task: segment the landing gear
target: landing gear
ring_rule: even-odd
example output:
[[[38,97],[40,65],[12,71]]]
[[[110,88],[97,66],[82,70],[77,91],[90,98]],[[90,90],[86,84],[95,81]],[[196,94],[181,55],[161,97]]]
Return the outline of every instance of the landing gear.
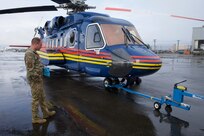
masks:
[[[121,83],[125,86],[122,87],[128,87],[132,86],[136,84],[137,85],[139,85],[142,81],[139,77],[131,78],[133,77],[123,78],[120,80],[118,78],[114,78],[106,77],[103,82],[104,88],[108,91],[112,92],[116,92],[117,94],[118,90],[118,89],[114,87],[109,87],[112,85],[119,84]]]
[[[124,86],[125,87],[136,85],[140,85],[142,81],[141,78],[137,77],[132,78],[134,77],[131,77],[127,78],[123,78],[121,81],[122,84],[123,82]]]
[[[142,79],[138,77],[136,77],[135,81],[136,85],[140,85],[142,81]]]
[[[111,78],[105,78],[103,82],[104,87],[107,91],[108,90],[110,89],[109,85],[112,85],[112,82]]]
[[[112,78],[106,77],[108,78],[105,78],[103,82],[104,86],[105,89],[110,92],[118,93],[118,89],[113,87],[109,87],[110,85],[119,84],[120,82],[118,78]]]

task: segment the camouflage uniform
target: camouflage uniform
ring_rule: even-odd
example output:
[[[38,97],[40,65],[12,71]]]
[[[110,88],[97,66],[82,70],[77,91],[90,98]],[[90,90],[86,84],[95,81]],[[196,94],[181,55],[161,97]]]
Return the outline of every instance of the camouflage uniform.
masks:
[[[46,106],[46,100],[44,91],[43,86],[43,81],[42,77],[43,71],[43,65],[41,64],[39,55],[33,50],[30,48],[26,51],[25,56],[25,58],[24,58],[27,71],[27,78],[31,88],[32,96],[32,119],[34,120],[39,118],[38,113],[38,107],[40,106],[42,110],[43,114],[43,116],[48,116],[46,115],[48,111],[48,110]]]

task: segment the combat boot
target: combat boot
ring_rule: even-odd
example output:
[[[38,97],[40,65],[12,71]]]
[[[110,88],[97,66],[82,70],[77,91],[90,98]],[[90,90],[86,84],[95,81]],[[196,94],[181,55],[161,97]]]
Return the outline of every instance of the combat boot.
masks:
[[[54,111],[47,111],[46,114],[43,114],[43,118],[45,119],[50,117],[56,114],[56,111],[52,110]]]
[[[32,119],[32,123],[36,123],[41,124],[45,123],[47,120],[46,119],[36,118],[37,119]]]

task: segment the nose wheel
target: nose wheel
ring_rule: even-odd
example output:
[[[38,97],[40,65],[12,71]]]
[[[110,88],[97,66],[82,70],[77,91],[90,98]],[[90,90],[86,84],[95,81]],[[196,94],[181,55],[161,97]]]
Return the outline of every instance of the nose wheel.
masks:
[[[136,85],[140,85],[142,81],[142,79],[138,77],[136,77],[135,82]]]
[[[113,92],[118,93],[118,89],[113,87],[110,87],[110,85],[119,84],[120,82],[118,78],[110,78],[108,77],[104,79],[103,83],[105,90],[110,91],[108,92]]]
[[[105,78],[103,82],[104,87],[107,91],[110,87],[108,86],[112,85],[112,81],[111,78]]]
[[[118,89],[113,87],[109,87],[112,85],[123,83],[125,85],[122,87],[126,87],[136,85],[134,84],[138,85],[142,82],[141,78],[138,77],[134,78],[131,77],[127,78],[122,78],[120,81],[118,78],[114,78],[106,77],[103,82],[103,87],[104,85],[105,90],[110,91],[118,92]]]
[[[128,77],[130,78],[123,78],[121,81],[122,84],[123,82],[124,86],[125,87],[136,85],[140,85],[142,81],[142,79],[138,77],[133,77],[135,78],[132,77]]]

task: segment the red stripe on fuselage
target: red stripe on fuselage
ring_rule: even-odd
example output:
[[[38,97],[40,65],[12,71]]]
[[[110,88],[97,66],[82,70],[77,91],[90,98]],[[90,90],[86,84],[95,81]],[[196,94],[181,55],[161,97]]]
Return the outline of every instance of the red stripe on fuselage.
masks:
[[[111,55],[107,53],[103,52],[101,52],[98,54],[97,55],[95,51],[77,50],[79,49],[69,48],[59,48],[54,50],[53,49],[53,53],[65,53],[73,55],[78,55],[86,57],[89,57],[103,59],[111,59]],[[46,53],[47,53],[45,48],[41,48],[41,52],[42,51]]]

